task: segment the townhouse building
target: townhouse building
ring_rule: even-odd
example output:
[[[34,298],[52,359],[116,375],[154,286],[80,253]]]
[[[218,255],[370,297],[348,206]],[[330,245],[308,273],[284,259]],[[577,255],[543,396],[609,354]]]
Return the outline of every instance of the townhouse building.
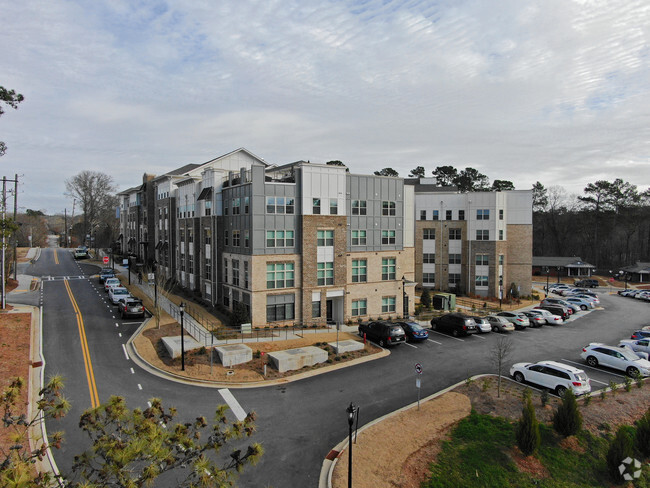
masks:
[[[499,296],[500,284],[516,283],[522,294],[530,293],[532,254],[532,191],[461,193],[449,188],[438,187],[433,179],[406,180],[402,178],[350,174],[346,167],[300,161],[280,166],[273,166],[242,148],[202,164],[189,164],[158,177],[144,175],[143,185],[120,192],[120,226],[127,250],[149,269],[155,262],[157,271],[210,304],[230,310],[244,306],[254,326],[298,324],[314,325],[413,315],[416,285],[444,291],[467,291],[478,295]]]

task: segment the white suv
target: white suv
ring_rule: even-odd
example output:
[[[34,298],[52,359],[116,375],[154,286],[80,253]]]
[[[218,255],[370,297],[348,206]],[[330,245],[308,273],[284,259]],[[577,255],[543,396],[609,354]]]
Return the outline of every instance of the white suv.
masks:
[[[568,389],[572,389],[575,395],[580,395],[588,393],[592,390],[589,379],[584,371],[569,365],[553,361],[541,361],[536,363],[516,363],[510,368],[510,373],[516,381],[521,383],[527,381],[550,389],[556,392],[557,396],[562,396]]]
[[[594,367],[600,364],[601,365],[624,371],[629,376],[635,377],[639,374],[643,376],[650,376],[650,361],[640,358],[638,355],[626,348],[611,346],[600,343],[591,343],[582,349],[581,357],[586,361],[588,365]]]

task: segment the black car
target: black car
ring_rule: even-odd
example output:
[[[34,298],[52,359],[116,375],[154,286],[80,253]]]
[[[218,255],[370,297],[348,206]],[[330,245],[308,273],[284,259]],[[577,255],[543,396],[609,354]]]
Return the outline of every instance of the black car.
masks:
[[[450,333],[454,336],[474,334],[478,332],[478,327],[472,317],[459,313],[450,313],[439,317],[434,317],[431,321],[431,329],[441,332],[446,332]]]
[[[575,286],[578,287],[591,288],[595,288],[599,287],[599,283],[598,280],[594,279],[585,279],[575,282]]]
[[[406,342],[406,338],[404,330],[400,325],[377,321],[359,324],[358,332],[360,336],[377,343],[382,347],[395,345]]]

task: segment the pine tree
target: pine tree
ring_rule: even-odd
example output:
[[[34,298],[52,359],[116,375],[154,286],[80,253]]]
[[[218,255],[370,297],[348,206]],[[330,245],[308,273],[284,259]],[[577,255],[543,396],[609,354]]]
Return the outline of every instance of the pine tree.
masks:
[[[630,426],[620,426],[614,438],[611,442],[606,457],[607,469],[612,479],[616,481],[623,481],[623,477],[619,468],[623,460],[629,457],[633,457],[633,446],[634,442],[633,438],[632,429]]]
[[[531,455],[535,453],[540,444],[540,436],[539,425],[531,399],[528,397],[525,405],[522,411],[522,416],[518,423],[516,432],[517,444],[524,455]]]
[[[635,445],[636,450],[646,457],[650,456],[650,409],[648,409],[644,416],[636,422]]]
[[[427,288],[423,288],[420,299],[421,304],[427,309],[431,306],[431,296]]]
[[[553,418],[553,424],[555,431],[566,437],[578,433],[582,425],[582,416],[579,410],[575,396],[572,390],[568,389],[563,396],[561,404],[556,411]]]

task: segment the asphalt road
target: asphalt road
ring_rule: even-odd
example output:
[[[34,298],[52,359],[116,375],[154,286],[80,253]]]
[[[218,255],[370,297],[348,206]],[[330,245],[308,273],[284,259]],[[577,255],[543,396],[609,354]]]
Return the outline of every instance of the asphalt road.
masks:
[[[321,465],[329,450],[346,436],[348,431],[346,408],[351,401],[360,406],[360,426],[417,400],[415,364],[420,363],[423,368],[420,394],[422,398],[475,374],[493,372],[491,349],[501,335],[492,333],[459,339],[433,332],[428,342],[397,346],[388,357],[280,386],[230,390],[245,411],[255,411],[258,416],[255,441],[262,443],[266,452],[258,466],[246,468],[239,479],[238,486],[317,487]],[[41,257],[29,272],[44,279],[42,288],[44,351],[46,362],[46,375],[61,374],[66,380],[65,394],[73,404],[73,410],[63,420],[47,422],[48,431],[65,430],[65,447],[54,453],[60,470],[67,473],[74,457],[89,445],[77,424],[81,412],[92,405],[94,388],[85,371],[91,364],[98,401],[105,402],[112,395],[124,396],[130,407],[145,407],[151,397],[161,397],[166,405],[175,406],[184,420],[203,414],[210,419],[217,404],[225,403],[216,388],[195,387],[169,382],[139,369],[126,357],[122,346],[138,326],[137,320],[118,320],[95,279],[87,278],[98,271],[98,267],[75,261],[68,250],[43,249]],[[647,325],[648,304],[617,296],[610,296],[603,291],[599,293],[604,309],[592,311],[564,325],[509,333],[515,347],[506,369],[514,362],[548,359],[573,361],[585,365],[579,356],[582,346],[595,341],[611,343],[626,337],[636,326]],[[597,376],[604,385],[609,381],[608,373],[587,371],[592,378]],[[85,360],[82,351],[84,332],[88,353]],[[68,276],[69,292],[62,277]],[[80,314],[75,315],[74,301]]]

